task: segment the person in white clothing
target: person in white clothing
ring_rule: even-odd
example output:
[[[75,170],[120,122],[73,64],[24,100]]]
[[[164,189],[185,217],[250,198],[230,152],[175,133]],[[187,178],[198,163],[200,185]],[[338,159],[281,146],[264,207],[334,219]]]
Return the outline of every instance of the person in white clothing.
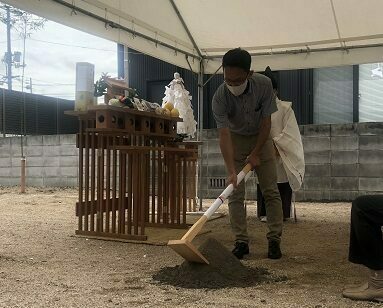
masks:
[[[268,66],[263,74],[271,79],[276,98],[276,102],[278,111],[271,115],[271,127],[270,134],[273,140],[276,153],[276,164],[278,188],[281,196],[284,220],[290,218],[292,196],[292,192],[300,189],[303,179],[305,166],[304,159],[303,146],[299,129],[292,106],[291,102],[282,101],[278,97],[278,84],[270,68]],[[257,186],[257,202],[258,216],[263,222],[267,221],[267,213],[264,199],[258,184]]]

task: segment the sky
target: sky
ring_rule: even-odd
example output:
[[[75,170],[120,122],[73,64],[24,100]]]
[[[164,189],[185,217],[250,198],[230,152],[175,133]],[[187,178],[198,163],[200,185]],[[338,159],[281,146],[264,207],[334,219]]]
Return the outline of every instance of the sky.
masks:
[[[75,95],[75,86],[76,62],[88,62],[95,65],[95,81],[101,76],[102,72],[106,72],[113,77],[117,77],[117,43],[103,39],[68,27],[51,21],[47,21],[43,29],[33,33],[26,41],[25,63],[26,63],[24,80],[28,80],[27,85],[32,78],[32,89],[33,93],[68,99],[74,99]],[[7,49],[6,25],[0,22],[0,58],[2,60]],[[12,52],[18,51],[23,52],[23,41],[17,32],[12,31],[11,36],[11,40]],[[13,67],[12,75],[21,77],[13,79],[13,90],[21,91],[21,83],[22,69]],[[6,74],[6,65],[1,60],[0,65],[0,77]],[[7,88],[7,84],[2,84],[0,88]],[[25,92],[29,92],[29,89],[24,89]]]

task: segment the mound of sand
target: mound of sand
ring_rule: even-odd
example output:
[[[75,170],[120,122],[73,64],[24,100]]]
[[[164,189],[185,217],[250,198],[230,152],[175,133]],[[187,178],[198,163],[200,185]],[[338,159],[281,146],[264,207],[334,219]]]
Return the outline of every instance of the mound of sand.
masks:
[[[179,287],[196,289],[197,288],[202,288],[215,289],[229,287],[245,287],[261,283],[283,281],[288,279],[285,277],[274,277],[266,268],[251,268],[244,265],[229,251],[215,239],[210,238],[199,247],[199,251],[205,256],[210,263],[209,265],[192,263],[185,261],[180,265],[173,267],[167,267],[163,268],[153,275],[154,280],[161,283]]]

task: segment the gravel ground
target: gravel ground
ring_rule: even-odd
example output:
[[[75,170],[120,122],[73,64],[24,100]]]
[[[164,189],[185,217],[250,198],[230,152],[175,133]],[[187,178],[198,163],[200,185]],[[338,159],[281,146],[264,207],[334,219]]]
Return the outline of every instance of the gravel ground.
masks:
[[[0,188],[0,209],[1,213],[0,234],[0,307],[314,307],[381,307],[376,303],[350,301],[341,297],[343,285],[362,282],[367,273],[363,267],[351,264],[347,260],[350,203],[297,203],[298,223],[289,222],[285,223],[282,247],[284,255],[281,260],[267,260],[266,226],[255,218],[255,204],[248,204],[248,220],[251,239],[251,254],[242,262],[247,268],[263,268],[276,277],[287,277],[278,282],[266,282],[246,287],[206,288],[189,289],[179,286],[172,286],[157,282],[151,277],[165,268],[183,264],[183,260],[166,246],[156,246],[87,239],[74,236],[77,221],[74,215],[74,207],[77,197],[76,190],[43,189],[29,188],[26,194],[19,194],[16,188]],[[232,237],[227,217],[207,223],[213,232],[196,238],[194,243],[198,246],[212,236],[228,249],[232,247]],[[224,205],[220,211],[228,211]]]

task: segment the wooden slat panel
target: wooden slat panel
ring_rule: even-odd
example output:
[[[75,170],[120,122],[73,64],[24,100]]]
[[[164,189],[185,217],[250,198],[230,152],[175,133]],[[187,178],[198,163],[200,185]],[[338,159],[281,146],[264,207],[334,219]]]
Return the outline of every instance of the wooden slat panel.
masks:
[[[183,197],[182,206],[182,223],[185,224],[186,224],[186,220],[187,202],[187,187],[186,187],[188,179],[187,174],[188,176],[187,169],[187,161],[184,157],[182,169],[183,167],[182,176],[183,177],[182,184],[182,199]]]
[[[164,224],[165,224],[169,223],[168,218],[169,218],[168,213],[168,206],[169,202],[168,198],[169,194],[168,195],[169,185],[169,184],[168,163],[169,165],[168,156],[169,155],[164,155],[164,179],[163,200],[163,215],[162,220]]]
[[[83,133],[84,129],[83,124],[83,122],[80,118],[79,124],[79,128],[80,132],[79,137],[79,183],[79,201],[82,202],[83,200],[83,138]],[[81,212],[80,212],[78,216],[78,230],[82,230],[83,228],[83,216]]]
[[[146,156],[143,152],[140,155],[140,165],[141,165],[139,177],[140,187],[140,199],[139,208],[140,216],[139,214],[140,220],[140,235],[144,234],[146,219],[146,204],[148,199],[147,180],[146,182],[147,167]]]
[[[192,177],[191,181],[192,185],[191,184],[192,190],[190,196],[192,198],[193,210],[194,212],[197,211],[196,206],[197,206],[196,201],[197,194],[196,187],[196,177],[197,173],[196,166],[196,161],[192,160],[194,161],[189,162],[191,163],[191,173]]]
[[[117,207],[118,209],[117,214],[118,212],[117,219],[117,233],[121,234],[122,232],[123,234],[121,218],[122,216],[123,200],[121,199],[123,198],[122,193],[122,186],[121,188],[122,182],[122,158],[121,153],[119,150],[118,157],[118,179],[119,177],[118,186],[118,202]],[[118,137],[117,140],[117,142],[120,146],[121,144],[121,137]]]
[[[133,182],[133,234],[138,234],[138,218],[139,212],[138,214],[139,200],[139,183],[137,178],[139,171],[139,161],[138,156],[137,154],[133,154],[133,177],[134,175],[135,179]]]
[[[112,156],[112,229],[111,233],[116,233],[116,221],[117,201],[117,151],[115,148],[117,141],[115,136],[113,136],[112,141],[113,145]]]
[[[82,129],[76,139],[79,150],[79,177],[79,201],[76,206],[76,214],[78,218],[79,232],[85,232],[88,236],[103,237],[121,238],[125,235],[132,239],[144,238],[145,227],[149,226],[177,228],[186,228],[186,210],[196,210],[195,160],[198,154],[198,145],[194,144],[170,142],[171,134],[153,134],[154,130],[145,134],[141,132],[124,131],[123,129],[95,129],[96,123],[94,118],[81,116],[83,120]],[[112,108],[113,112],[125,112],[125,110],[117,108]],[[169,118],[166,122],[170,125],[174,119]],[[144,116],[141,112],[134,116]]]
[[[181,205],[182,199],[182,173],[182,165],[181,156],[178,156],[177,154],[176,171],[176,217],[176,221],[179,225],[181,218],[181,213],[182,203]]]
[[[155,223],[155,213],[156,207],[155,209],[156,199],[156,170],[157,172],[156,165],[157,162],[156,157],[156,151],[154,150],[152,150],[150,154],[151,156],[151,162],[152,166],[151,175],[148,177],[151,178],[151,217],[150,221],[153,223]],[[155,139],[154,141],[153,139],[153,147],[155,147],[156,143]]]
[[[110,207],[111,203],[110,196],[110,180],[111,160],[110,153],[110,139],[111,139],[108,135],[106,138],[106,192],[105,196],[106,200],[106,205],[105,226],[105,232],[109,233],[110,227]]]
[[[158,172],[157,179],[158,183],[157,188],[157,223],[160,223],[162,218],[163,210],[163,166],[162,153],[159,149],[157,152],[158,166]]]
[[[89,138],[89,133],[85,133],[85,181],[85,203],[87,204],[89,201],[89,192],[90,194],[89,187],[89,167],[90,169],[89,160],[89,149],[90,145]],[[87,212],[84,217],[84,231],[88,231],[89,229],[89,216],[88,212]]]
[[[95,197],[96,189],[95,185],[96,169],[96,154],[95,141],[96,137],[94,133],[92,133],[91,136],[91,204],[90,225],[90,231],[94,231],[94,224],[95,204]]]
[[[132,213],[133,199],[132,201],[133,195],[132,191],[133,175],[133,154],[127,154],[128,156],[128,170],[127,191],[127,203],[126,201],[127,207],[127,233],[131,235],[132,229]]]
[[[190,161],[186,161],[187,174],[188,178],[187,184],[186,191],[185,193],[188,198],[188,211],[192,211],[192,201],[190,197],[190,196],[192,189],[192,181],[189,177],[191,174],[191,165]]]
[[[99,190],[98,199],[99,197],[98,204],[98,211],[97,216],[98,218],[99,232],[103,232],[104,217],[102,209],[102,202],[100,201],[104,200],[104,147],[105,141],[104,136],[100,136],[99,134],[100,146],[98,155],[99,159],[99,176],[98,174],[99,181],[98,192]]]
[[[121,201],[120,218],[120,222],[121,228],[120,229],[122,234],[126,234],[126,212],[125,202],[126,198],[126,153],[121,153],[120,151],[121,162],[120,166],[121,174],[121,179],[120,177],[121,185],[121,192],[120,197],[121,195]],[[122,142],[125,143],[126,139],[122,138]]]
[[[169,194],[169,200],[170,218],[170,222],[171,224],[175,223],[176,207],[176,188],[177,190],[176,167],[177,162],[176,159],[176,155],[168,153],[168,158],[169,156],[168,162],[169,162],[168,166],[169,182],[168,188]]]
[[[92,210],[91,203],[89,200],[87,204],[83,201],[80,206],[80,202],[76,202],[75,209],[76,216],[78,216],[80,211],[82,211],[82,215],[86,215],[86,214],[90,215]],[[109,203],[107,199],[103,199],[101,202],[101,208],[99,208],[100,211],[106,215],[107,212],[108,214],[107,207],[107,203],[112,204],[110,203],[114,200],[113,199],[112,197],[109,201]],[[128,208],[128,197],[125,197],[125,200],[123,201],[124,207],[123,209],[127,210]],[[109,214],[113,213],[113,209],[112,209],[109,204]],[[119,198],[116,198],[116,202],[118,205],[118,202]],[[115,211],[116,214],[118,211],[118,207]]]

